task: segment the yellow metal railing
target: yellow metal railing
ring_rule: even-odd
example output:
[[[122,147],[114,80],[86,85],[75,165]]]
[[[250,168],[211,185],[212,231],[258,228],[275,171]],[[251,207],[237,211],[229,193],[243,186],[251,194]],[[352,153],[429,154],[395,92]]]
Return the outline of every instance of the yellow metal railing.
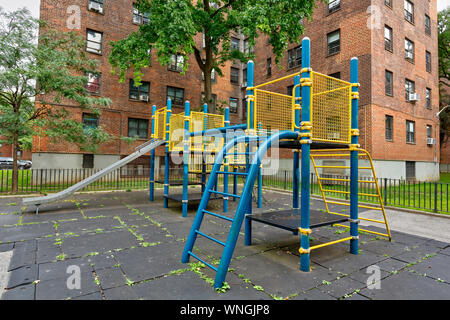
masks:
[[[166,131],[167,107],[165,107],[156,111],[155,123],[154,138],[159,139],[165,140],[166,139],[165,132]]]

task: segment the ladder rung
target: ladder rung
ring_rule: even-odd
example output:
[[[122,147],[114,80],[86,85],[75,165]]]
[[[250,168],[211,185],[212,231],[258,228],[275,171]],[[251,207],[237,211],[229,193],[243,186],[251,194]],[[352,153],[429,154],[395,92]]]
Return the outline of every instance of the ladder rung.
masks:
[[[223,246],[227,245],[225,243],[214,238],[198,230],[195,230],[196,233],[206,238]]]
[[[247,176],[248,174],[249,173],[239,172],[235,172],[231,171],[227,172],[222,171],[218,171],[217,174],[227,174],[238,175]]]
[[[352,181],[349,179],[333,178],[328,178],[318,177],[318,180],[336,181],[341,181],[348,182]],[[373,180],[358,180],[359,183],[377,183]]]
[[[224,220],[226,220],[232,222],[233,222],[233,219],[230,218],[222,215],[216,214],[216,213],[205,210],[203,210],[204,213],[220,218]]]
[[[241,197],[238,195],[222,192],[214,190],[210,190],[211,194],[212,193],[218,194],[230,197],[239,198]]]
[[[204,264],[217,272],[217,268],[203,260],[203,259],[200,258],[192,252],[190,251],[188,251],[189,256],[190,255],[196,259]]]
[[[225,153],[226,156],[233,155],[253,155],[257,153],[253,152],[237,152],[235,153],[233,152],[229,153]]]

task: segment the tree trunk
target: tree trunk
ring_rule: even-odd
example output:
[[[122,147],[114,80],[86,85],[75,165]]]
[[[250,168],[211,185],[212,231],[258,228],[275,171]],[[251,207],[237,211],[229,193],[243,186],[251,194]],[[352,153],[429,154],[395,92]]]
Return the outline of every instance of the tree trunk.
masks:
[[[211,78],[212,70],[205,67],[204,78],[205,76],[204,83],[205,101],[208,105],[208,112],[211,113],[215,113],[215,111],[216,107],[212,98],[212,85]]]
[[[18,143],[19,143],[18,138],[18,134],[19,133],[15,132],[13,138],[13,146],[12,151],[13,163],[12,182],[12,192],[17,194],[18,190],[18,165],[17,161]]]

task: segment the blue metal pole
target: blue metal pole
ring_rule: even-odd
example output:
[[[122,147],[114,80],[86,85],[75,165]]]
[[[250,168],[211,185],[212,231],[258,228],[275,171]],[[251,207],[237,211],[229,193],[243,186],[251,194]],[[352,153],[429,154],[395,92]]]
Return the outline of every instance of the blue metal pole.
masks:
[[[260,165],[258,169],[258,177],[257,196],[257,207],[260,208],[262,207],[262,170],[261,166],[263,165]],[[262,130],[262,123],[259,123],[258,126],[258,130]],[[258,148],[260,143],[261,142],[258,142]]]
[[[299,182],[300,178],[299,165],[299,150],[294,150],[293,159],[293,209],[299,209]],[[300,75],[294,76],[294,84],[295,92],[291,93],[295,98],[295,106],[300,105],[300,87],[298,86],[300,83]],[[296,108],[294,116],[295,116],[294,122],[295,124],[294,131],[299,133],[300,129],[296,128],[300,126],[300,110]]]
[[[182,216],[187,218],[188,202],[188,191],[189,173],[190,147],[189,145],[190,139],[185,136],[183,146],[183,182],[182,205]],[[185,132],[189,132],[190,123],[189,118],[190,120],[190,102],[186,100],[185,105],[185,115],[184,126]]]
[[[225,106],[225,127],[229,127],[230,123],[230,113],[229,106]],[[224,181],[224,193],[228,193],[229,192],[228,183],[229,175],[225,173],[223,183]],[[223,208],[224,212],[228,212],[228,196],[225,196],[223,202]],[[225,158],[224,167],[224,172],[228,172],[229,168],[228,164],[228,160],[229,159]],[[224,146],[227,142],[227,135],[225,135],[224,138]]]
[[[167,101],[166,123],[165,130],[165,138],[166,142],[165,153],[165,164],[164,185],[164,208],[168,208],[168,197],[167,199],[169,192],[169,145],[170,135],[169,137],[170,131],[170,123],[171,109],[172,103],[170,97]]]
[[[290,131],[281,131],[270,136],[262,143],[254,157],[250,166],[250,168],[238,207],[229,233],[227,239],[216,275],[214,286],[216,288],[221,287],[228,272],[228,268],[233,254],[245,214],[246,205],[252,198],[252,191],[258,171],[258,168],[267,151],[273,143],[282,139],[295,139],[298,137],[297,133]]]
[[[350,227],[350,234],[353,238],[350,242],[350,252],[353,254],[358,254],[358,177],[358,151],[353,149],[350,153]],[[358,81],[358,59],[355,57],[351,59],[350,66],[350,81],[352,84],[351,116],[351,126],[352,130],[351,143],[355,148],[358,144],[358,98],[359,94]]]
[[[306,272],[310,272],[310,256],[309,252],[310,244],[310,237],[308,232],[310,225],[310,151],[310,137],[302,137],[301,140],[301,220],[301,228],[305,232],[301,232],[301,237],[300,244],[302,252],[300,255],[300,269]],[[311,82],[310,61],[310,39],[306,36],[302,41],[302,72],[301,76],[303,81],[302,90],[302,107],[301,114],[302,126],[307,127],[311,126],[310,119]],[[312,131],[304,128],[301,133],[309,133]]]
[[[209,191],[213,189],[215,182],[217,178],[217,171],[219,171],[223,163],[224,154],[236,144],[248,138],[245,136],[239,136],[228,142],[215,158],[215,162],[206,185],[206,191],[203,195],[201,200],[187,239],[182,256],[182,263],[186,263],[189,262],[189,252],[192,251],[197,235],[196,230],[199,230],[203,219],[204,213],[209,201],[211,193]],[[239,205],[244,205],[239,202]],[[254,137],[255,140],[257,137]]]
[[[253,90],[254,82],[254,63],[251,59],[247,64],[247,99],[248,103],[247,112],[247,128],[252,135],[254,126],[254,88]],[[252,222],[249,218],[245,218],[244,229],[245,234],[244,245],[251,245],[252,240]],[[246,206],[245,214],[252,214],[252,189],[248,192],[250,192],[250,197],[248,197],[248,202]],[[246,172],[248,173],[250,169],[249,159],[250,147],[250,141],[248,141],[246,148]],[[247,182],[248,176],[246,180]],[[259,167],[258,170],[259,173]]]
[[[154,201],[154,186],[155,166],[155,150],[154,148],[151,152],[150,165],[150,171],[149,192],[149,201]],[[155,137],[155,125],[156,109],[156,105],[152,105],[152,118],[151,127],[152,125],[151,138],[154,139]]]
[[[205,158],[205,154],[202,153],[202,166],[201,185],[202,194],[205,190],[206,182],[206,169]],[[203,113],[206,115],[208,112],[208,105],[205,103],[203,106]],[[207,129],[207,124],[205,120],[203,122],[203,131],[205,132]],[[203,141],[203,145],[205,143],[206,139],[206,137],[204,136],[202,137]]]

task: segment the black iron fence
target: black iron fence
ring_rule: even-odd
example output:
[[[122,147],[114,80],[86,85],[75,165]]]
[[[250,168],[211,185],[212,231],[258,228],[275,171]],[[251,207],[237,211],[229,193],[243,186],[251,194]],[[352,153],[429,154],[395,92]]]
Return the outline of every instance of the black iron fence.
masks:
[[[381,199],[386,206],[402,207],[441,213],[449,213],[449,183],[415,181],[383,178],[379,178],[377,182],[380,189]],[[31,169],[18,171],[18,193],[45,193],[61,191],[99,171],[94,169]],[[83,191],[97,191],[139,189],[147,189],[149,185],[150,168],[137,168],[123,167],[110,173],[83,189]],[[350,196],[349,177],[345,176],[330,175],[334,180],[322,181],[322,189],[326,196],[348,200]],[[292,171],[285,171],[281,170],[271,175],[263,174],[263,186],[287,190],[292,190],[293,180]],[[377,203],[379,200],[375,185],[372,177],[359,177],[359,200],[363,202]],[[12,170],[0,170],[0,194],[12,193]],[[310,175],[311,194],[321,196],[322,193],[315,174]],[[170,181],[182,180],[182,168],[170,168]],[[162,185],[164,170],[156,170],[155,180],[157,188]],[[189,180],[199,182],[202,177],[198,174],[189,174]]]

